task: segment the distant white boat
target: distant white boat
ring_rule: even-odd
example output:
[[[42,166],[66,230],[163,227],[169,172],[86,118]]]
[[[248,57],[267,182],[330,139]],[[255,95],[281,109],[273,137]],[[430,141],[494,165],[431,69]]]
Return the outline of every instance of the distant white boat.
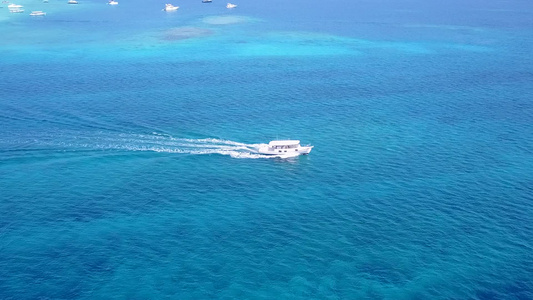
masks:
[[[9,4],[8,7],[10,9],[14,9],[21,8],[24,6],[15,4]]]
[[[228,3],[227,2],[226,8],[230,9],[233,8],[237,7],[237,5],[236,4]]]
[[[314,146],[301,146],[299,140],[275,140],[263,145],[258,148],[258,153],[268,155],[290,156],[305,155],[309,154]]]
[[[111,0],[106,4],[111,5],[118,5],[118,1]]]
[[[162,10],[167,11],[174,11],[179,9],[179,6],[174,6],[171,4],[165,4],[165,8]]]
[[[78,4],[78,1],[74,0],[70,0],[66,3],[71,4]]]
[[[41,11],[32,11],[30,14],[30,16],[45,16],[46,14],[45,12]]]

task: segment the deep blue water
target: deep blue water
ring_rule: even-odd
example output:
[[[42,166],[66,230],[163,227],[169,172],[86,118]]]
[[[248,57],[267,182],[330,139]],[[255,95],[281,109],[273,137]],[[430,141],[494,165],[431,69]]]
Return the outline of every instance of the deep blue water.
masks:
[[[0,10],[0,299],[533,299],[533,55],[533,4],[529,1],[358,1],[235,1],[238,7],[229,11],[221,0],[209,4],[188,0],[173,3],[181,8],[172,14],[161,11],[165,2],[119,0],[119,6],[109,6],[103,1],[80,0],[77,6],[58,1],[21,0],[25,14],[10,14],[5,3]],[[252,151],[257,144],[288,137],[316,146],[310,155],[290,159],[266,158]],[[27,14],[34,9],[47,11],[46,17],[32,18]]]

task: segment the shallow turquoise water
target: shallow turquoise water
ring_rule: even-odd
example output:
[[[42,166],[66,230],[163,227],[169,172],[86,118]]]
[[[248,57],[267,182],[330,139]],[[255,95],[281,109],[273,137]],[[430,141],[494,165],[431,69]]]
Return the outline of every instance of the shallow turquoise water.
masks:
[[[533,171],[533,61],[532,57],[533,6],[526,1],[453,3],[442,4],[413,1],[348,2],[334,1],[327,6],[300,1],[241,2],[235,10],[227,10],[222,2],[181,1],[177,13],[161,12],[164,2],[120,1],[116,8],[96,1],[81,1],[77,7],[57,1],[24,0],[25,10],[46,10],[44,19],[0,10],[0,293],[0,299],[114,298],[119,299],[173,298],[182,299],[533,299]],[[296,138],[316,146],[311,154],[293,159],[265,158],[253,152],[255,145],[277,138]]]

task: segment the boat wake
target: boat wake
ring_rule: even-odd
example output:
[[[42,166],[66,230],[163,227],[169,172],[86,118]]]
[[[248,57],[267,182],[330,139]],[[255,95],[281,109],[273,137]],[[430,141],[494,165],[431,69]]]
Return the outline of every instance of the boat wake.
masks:
[[[246,158],[250,159],[267,158],[287,158],[296,156],[298,155],[286,155],[282,156],[258,154],[258,148],[265,144],[247,144],[228,140],[213,138],[194,139],[186,138],[176,138],[169,135],[154,132],[151,134],[127,134],[109,135],[109,133],[105,133],[86,136],[79,136],[67,140],[63,139],[59,144],[53,143],[61,148],[71,150],[113,150],[136,151],[144,151],[185,154],[194,155],[208,155],[212,154],[227,155],[233,158]]]

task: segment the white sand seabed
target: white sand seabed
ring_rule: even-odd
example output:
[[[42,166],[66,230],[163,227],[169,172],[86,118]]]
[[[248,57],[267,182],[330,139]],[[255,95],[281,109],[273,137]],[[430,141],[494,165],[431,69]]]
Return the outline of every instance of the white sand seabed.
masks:
[[[188,39],[193,38],[204,37],[213,34],[213,31],[208,29],[196,27],[185,26],[183,27],[177,27],[166,30],[163,35],[164,40],[172,41]]]
[[[202,18],[202,22],[207,24],[214,25],[226,25],[242,23],[250,22],[254,20],[254,19],[248,17],[242,16],[208,16],[210,17],[206,17]]]

